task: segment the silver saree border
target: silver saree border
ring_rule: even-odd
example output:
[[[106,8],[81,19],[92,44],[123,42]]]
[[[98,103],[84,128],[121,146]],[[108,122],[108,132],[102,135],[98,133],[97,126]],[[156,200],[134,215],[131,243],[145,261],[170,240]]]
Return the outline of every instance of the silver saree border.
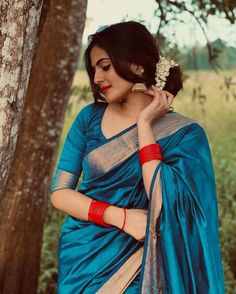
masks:
[[[121,294],[125,292],[125,291],[139,273],[140,272],[141,264],[144,248],[140,247],[121,267],[99,290],[96,294]]]
[[[128,158],[139,149],[138,140],[138,133],[137,126],[127,132],[97,148],[86,155],[85,158],[93,168],[91,171],[91,176],[94,177],[99,176],[105,173],[111,169],[111,168],[127,159]],[[175,132],[184,127],[193,123],[198,123],[193,119],[189,118],[177,113],[167,113],[164,117],[160,119],[153,125],[153,129],[156,141],[175,133]]]

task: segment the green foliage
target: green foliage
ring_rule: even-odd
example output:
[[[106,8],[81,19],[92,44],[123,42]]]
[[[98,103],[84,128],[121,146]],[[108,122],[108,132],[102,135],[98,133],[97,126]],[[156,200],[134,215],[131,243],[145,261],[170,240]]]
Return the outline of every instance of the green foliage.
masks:
[[[207,34],[208,17],[214,15],[223,18],[227,19],[231,24],[234,24],[236,20],[236,2],[232,0],[233,1],[221,1],[215,0],[199,1],[191,0],[187,1],[177,0],[156,0],[157,5],[157,9],[155,11],[155,15],[159,20],[159,26],[157,30],[157,38],[160,39],[161,35],[162,28],[166,27],[171,23],[185,23],[184,16],[187,14],[191,16],[194,21],[199,27],[202,31],[205,37],[207,44],[206,49],[207,47],[208,55],[207,64],[210,63],[214,69],[218,69],[218,64],[216,60],[220,52],[218,48],[213,46],[209,41]],[[188,63],[196,69],[195,64],[191,64],[191,58]],[[179,17],[182,15],[183,17]]]
[[[225,271],[226,283],[232,291],[228,293],[236,293],[236,285],[235,281],[236,277],[236,238],[234,238],[236,230],[236,161],[236,153],[235,149],[236,141],[236,135],[232,134],[231,136],[225,139],[225,142],[219,142],[219,145],[216,151],[215,150],[217,160],[215,160],[215,165],[217,172],[217,186],[219,193],[221,197],[219,202],[220,208],[219,213],[221,222],[220,231],[221,238],[223,246],[222,251],[224,257],[225,267]],[[235,120],[230,116],[228,123],[230,122],[235,125]],[[224,155],[222,158],[222,153]]]
[[[80,55],[79,60],[77,66],[77,70],[84,70],[85,68],[85,66],[83,58],[85,51],[87,47],[87,44],[83,44],[83,42],[80,50]]]
[[[210,43],[211,53],[214,58],[214,63],[209,61],[209,50],[208,45],[204,46],[200,46],[196,45],[190,48],[183,48],[181,49],[175,44],[167,38],[159,34],[159,37],[157,38],[157,42],[162,49],[161,52],[162,55],[167,57],[176,61],[186,70],[211,70],[216,68],[219,70],[232,70],[236,69],[236,48],[227,45],[223,40],[219,39],[215,40],[214,42]]]
[[[208,56],[208,50],[207,46],[201,47],[195,46],[186,52],[186,54],[182,53],[182,58],[183,62],[181,63],[184,67],[186,69],[212,69],[212,65],[209,61]],[[219,39],[211,43],[211,47],[214,48],[216,56],[215,59],[215,63],[217,63],[219,69],[225,70],[227,69],[231,70],[236,68],[236,48],[232,47],[228,47],[225,42]]]
[[[226,1],[212,0],[190,0],[186,1],[178,0],[156,0],[159,10],[159,14],[165,25],[169,22],[171,17],[170,15],[174,16],[183,12],[187,12],[191,14],[195,18],[205,23],[208,21],[208,16],[213,15],[218,15],[222,16],[228,20],[232,24],[234,24],[236,19],[236,2],[233,0]]]
[[[217,187],[219,203],[220,237],[222,245],[222,251],[224,271],[227,291],[227,293],[236,293],[236,238],[234,238],[236,230],[236,159],[236,153],[235,149],[236,141],[236,135],[232,133],[229,137],[225,136],[220,140],[213,140],[212,151],[215,157],[213,157],[216,176]],[[227,124],[235,124],[235,119],[229,116]]]
[[[37,294],[55,294],[57,287],[56,288],[58,273],[58,262],[57,258],[58,246],[58,242],[60,235],[60,229],[63,222],[65,218],[65,215],[53,208],[49,201],[48,207],[47,216],[44,228],[44,234],[43,245],[41,255],[40,274],[38,282],[38,289]]]

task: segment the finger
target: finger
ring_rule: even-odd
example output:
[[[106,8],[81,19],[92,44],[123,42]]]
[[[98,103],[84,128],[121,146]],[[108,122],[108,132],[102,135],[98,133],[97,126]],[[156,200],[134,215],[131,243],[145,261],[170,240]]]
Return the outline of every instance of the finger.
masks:
[[[150,87],[147,89],[148,90],[143,93],[149,95],[154,96],[155,95],[155,91],[151,88],[153,87]]]
[[[168,112],[169,112],[170,108],[170,107],[172,100],[173,99],[171,94],[165,91],[161,91],[161,100],[163,111]]]
[[[169,100],[169,98],[172,98],[173,101],[174,95],[169,92],[165,90],[163,92],[165,93]]]
[[[154,86],[153,90],[154,90],[158,97],[160,97],[160,101],[161,99],[164,104],[167,102],[168,95],[171,93],[161,90],[163,91],[158,90],[156,86]]]
[[[158,90],[158,88],[156,86],[152,85],[151,87],[153,90],[157,95],[161,95],[161,92],[163,91]]]
[[[166,102],[168,97],[165,91],[161,91],[161,96],[164,100],[165,99]]]
[[[160,96],[161,102],[165,105],[169,104],[168,103],[168,98],[167,94],[163,91],[160,92]]]
[[[166,91],[161,91],[162,101],[168,110],[169,110],[171,104],[174,97],[170,92]]]
[[[151,88],[153,90],[155,99],[157,101],[163,101],[161,102],[165,101],[166,97],[165,99],[165,95],[162,91],[158,90],[156,86],[152,85]]]
[[[168,95],[167,93],[167,102],[169,107],[170,107],[174,98],[174,96],[173,95],[169,93]]]
[[[166,90],[162,90],[169,96],[173,96],[174,98],[174,95],[168,91]]]
[[[167,103],[169,107],[171,105],[173,100],[173,96],[167,96]]]

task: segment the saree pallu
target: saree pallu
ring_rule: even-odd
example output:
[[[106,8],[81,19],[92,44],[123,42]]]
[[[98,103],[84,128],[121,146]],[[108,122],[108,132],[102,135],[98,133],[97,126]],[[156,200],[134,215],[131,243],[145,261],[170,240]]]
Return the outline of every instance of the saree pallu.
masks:
[[[94,199],[108,202],[119,207],[147,209],[148,215],[145,242],[140,242],[115,227],[107,228],[100,227],[87,221],[80,220],[68,216],[62,228],[62,232],[59,244],[59,271],[58,294],[77,293],[97,293],[101,294],[136,293],[172,293],[176,294],[193,293],[203,293],[220,294],[224,293],[224,284],[218,232],[218,218],[215,182],[210,152],[206,136],[203,129],[195,121],[175,113],[169,113],[163,118],[157,121],[153,128],[157,142],[161,145],[164,161],[156,167],[152,180],[150,190],[150,199],[147,198],[143,184],[142,173],[138,158],[138,138],[137,129],[135,125],[88,153],[82,161],[83,180],[79,188],[80,192]],[[63,170],[58,169],[55,179],[56,185],[61,189],[60,182],[74,182],[73,175]]]

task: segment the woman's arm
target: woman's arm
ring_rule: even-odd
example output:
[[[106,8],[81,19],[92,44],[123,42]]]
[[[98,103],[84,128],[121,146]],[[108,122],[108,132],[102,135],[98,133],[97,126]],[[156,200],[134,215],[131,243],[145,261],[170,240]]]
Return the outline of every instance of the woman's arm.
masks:
[[[88,220],[88,215],[89,207],[93,199],[83,194],[71,189],[61,189],[53,192],[51,196],[51,202],[53,206],[57,209],[78,219],[84,220]],[[136,239],[141,241],[144,239],[145,233],[147,214],[145,210],[139,209],[127,209],[127,213],[126,224],[124,228],[124,231]],[[124,212],[123,208],[117,207],[113,205],[107,208],[104,212],[103,217],[104,223],[120,228],[122,227],[124,220]]]
[[[153,101],[145,108],[141,111],[138,117],[138,124],[137,122],[138,129],[139,149],[147,145],[156,143],[155,137],[152,128],[152,124],[157,120],[165,115],[169,110],[172,101],[174,96],[166,91],[158,91],[156,87],[152,86],[147,92],[147,94],[153,96]],[[151,183],[154,172],[157,167],[161,162],[158,160],[153,160],[143,164],[142,169],[143,179],[146,192],[148,198],[149,198],[150,188]]]
[[[156,142],[152,128],[150,123],[147,122],[143,120],[139,120],[138,123],[138,129],[139,147],[140,149],[147,145],[151,144],[155,144]],[[158,160],[153,160],[143,164],[142,167],[143,180],[147,196],[149,199],[150,187],[152,178],[155,170],[158,165],[159,165],[160,161]]]
[[[81,193],[71,189],[61,189],[53,192],[51,196],[51,202],[53,206],[57,209],[78,219],[84,220],[88,220],[88,215],[89,207],[93,199]],[[123,209],[119,208],[115,206],[110,206],[105,210],[104,215],[104,222],[120,228],[122,227],[124,216]]]

